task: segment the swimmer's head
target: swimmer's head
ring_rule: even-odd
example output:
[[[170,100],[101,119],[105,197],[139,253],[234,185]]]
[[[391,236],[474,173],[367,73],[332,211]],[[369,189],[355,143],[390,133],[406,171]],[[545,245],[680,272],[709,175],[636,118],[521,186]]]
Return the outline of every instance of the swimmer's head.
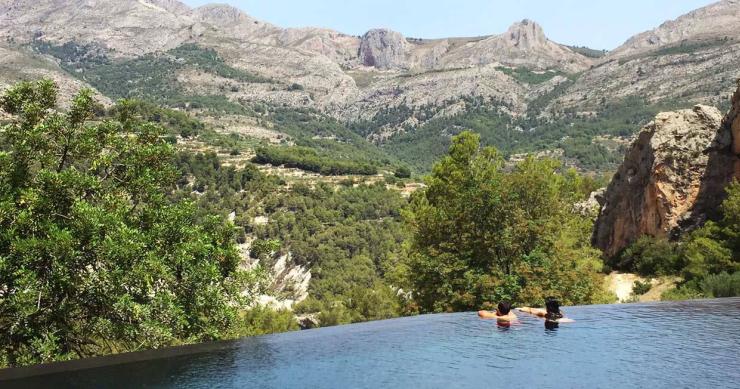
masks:
[[[545,302],[546,312],[546,319],[551,320],[556,320],[563,317],[563,316],[559,309],[560,305],[559,301],[553,297],[548,297]]]
[[[511,309],[511,303],[505,301],[499,302],[497,308],[497,313],[500,315],[508,315]]]
[[[553,314],[559,314],[560,312],[559,308],[560,304],[558,300],[556,298],[552,297],[547,297],[545,303],[546,310],[548,314],[552,313]]]

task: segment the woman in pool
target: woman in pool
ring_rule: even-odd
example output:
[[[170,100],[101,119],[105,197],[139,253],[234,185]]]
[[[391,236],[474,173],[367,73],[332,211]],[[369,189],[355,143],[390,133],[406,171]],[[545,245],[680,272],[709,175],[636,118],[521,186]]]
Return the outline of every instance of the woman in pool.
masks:
[[[549,296],[545,302],[545,309],[525,307],[517,308],[517,310],[535,315],[545,319],[545,326],[548,328],[557,328],[559,323],[569,323],[574,321],[571,319],[565,318],[560,310],[560,305],[558,300]]]
[[[507,302],[500,302],[497,307],[497,310],[493,312],[482,310],[478,312],[479,317],[487,319],[495,319],[499,322],[510,322],[516,320],[517,316],[511,311],[511,303]]]

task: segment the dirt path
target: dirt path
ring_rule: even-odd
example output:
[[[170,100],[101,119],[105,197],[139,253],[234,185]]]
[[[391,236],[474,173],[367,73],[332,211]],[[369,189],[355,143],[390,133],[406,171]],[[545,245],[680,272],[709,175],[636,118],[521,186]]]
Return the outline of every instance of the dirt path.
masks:
[[[616,294],[619,303],[627,302],[631,299],[632,291],[635,281],[645,282],[649,281],[652,285],[651,289],[646,293],[638,297],[639,302],[659,301],[662,293],[667,290],[675,286],[681,279],[676,277],[665,277],[648,279],[632,273],[625,273],[613,272],[606,277],[609,290]]]
[[[644,279],[635,274],[629,273],[624,273],[612,272],[607,277],[607,282],[609,290],[616,294],[619,302],[626,302],[630,297],[634,283],[637,280],[644,281]]]

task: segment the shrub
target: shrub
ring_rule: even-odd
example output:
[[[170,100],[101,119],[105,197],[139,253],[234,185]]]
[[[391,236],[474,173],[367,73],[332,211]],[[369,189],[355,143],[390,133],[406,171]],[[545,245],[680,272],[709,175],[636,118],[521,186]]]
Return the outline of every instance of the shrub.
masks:
[[[303,91],[304,89],[304,87],[300,84],[296,83],[292,83],[288,88],[288,91]]]
[[[722,271],[722,273],[708,276],[700,283],[702,291],[705,296],[718,298],[723,297],[731,297],[740,296],[740,272],[735,272],[731,274]]]
[[[678,287],[672,288],[667,290],[661,294],[661,300],[666,301],[670,301],[685,300],[701,298],[704,297],[700,291],[689,285],[684,285]]]
[[[254,258],[260,259],[264,259],[272,253],[280,249],[281,244],[279,240],[273,239],[261,240],[263,239],[258,239],[253,242],[251,246],[250,255]]]
[[[398,178],[410,178],[411,176],[411,171],[408,167],[404,166],[399,166],[395,171],[394,175]]]
[[[239,335],[259,335],[298,330],[299,328],[293,313],[289,310],[275,310],[269,307],[257,306],[243,313],[243,328]]]
[[[638,280],[636,280],[633,285],[632,294],[638,296],[643,295],[650,291],[652,287],[652,283],[650,281],[644,282],[642,282]]]

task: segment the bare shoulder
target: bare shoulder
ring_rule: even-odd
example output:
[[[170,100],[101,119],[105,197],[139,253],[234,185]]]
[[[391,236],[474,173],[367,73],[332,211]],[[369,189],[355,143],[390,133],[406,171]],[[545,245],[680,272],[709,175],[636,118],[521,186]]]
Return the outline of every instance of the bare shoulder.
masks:
[[[510,312],[506,315],[502,316],[498,316],[497,319],[503,321],[512,321],[517,319],[517,315],[512,312]]]

